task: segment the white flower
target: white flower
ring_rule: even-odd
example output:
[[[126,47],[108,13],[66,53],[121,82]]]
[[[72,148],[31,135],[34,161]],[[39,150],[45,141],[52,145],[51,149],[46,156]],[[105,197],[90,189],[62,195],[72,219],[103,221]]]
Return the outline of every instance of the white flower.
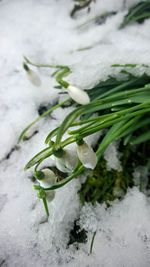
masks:
[[[97,158],[96,154],[93,150],[91,146],[90,146],[86,143],[85,142],[82,144],[77,146],[77,153],[78,157],[81,162],[86,168],[93,169],[96,167],[98,159]]]
[[[76,102],[82,105],[88,104],[90,101],[90,99],[87,93],[84,91],[74,86],[70,85],[67,88],[69,96]]]
[[[67,173],[72,171],[75,167],[77,163],[77,157],[73,151],[65,150],[63,150],[63,156],[59,158],[57,156],[56,159],[56,167],[62,172]]]
[[[39,180],[37,179],[41,187],[46,188],[47,188],[53,185],[56,181],[56,177],[54,173],[54,172],[47,168],[46,168],[41,171],[44,175],[44,178]]]
[[[37,73],[32,70],[30,70],[27,72],[27,76],[30,82],[35,86],[39,87],[41,85],[41,81]]]
[[[24,63],[23,66],[26,72],[28,80],[35,86],[39,87],[41,85],[41,81],[39,75],[34,71],[29,68],[27,64]]]
[[[55,191],[53,190],[49,190],[51,191],[46,191],[46,198],[48,202],[51,202],[55,197]]]
[[[56,182],[56,177],[54,173],[54,172],[47,168],[46,168],[42,170],[43,175],[44,173],[44,178],[40,180],[37,179],[37,180],[39,183],[41,187],[46,188],[53,186]],[[54,199],[55,195],[55,191],[53,190],[49,190],[51,191],[45,191],[46,195],[46,199],[50,202]]]

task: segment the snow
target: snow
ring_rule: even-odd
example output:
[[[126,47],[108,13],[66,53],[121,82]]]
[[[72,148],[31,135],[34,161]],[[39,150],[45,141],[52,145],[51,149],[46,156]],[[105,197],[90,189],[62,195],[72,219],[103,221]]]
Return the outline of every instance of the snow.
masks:
[[[97,235],[96,233],[93,251],[94,257],[98,260],[96,261],[101,263],[101,266],[149,266],[150,262],[150,258],[149,254],[150,244],[149,245],[150,237],[150,233],[148,225],[150,219],[149,200],[141,193],[136,188],[129,191],[125,199],[121,202],[118,201],[114,202],[112,207],[108,208],[104,205],[97,204],[94,209],[88,205],[83,207],[81,219],[81,223],[86,230],[93,231],[97,230]],[[93,266],[92,264],[89,266]]]
[[[123,1],[113,0],[97,1],[93,4],[89,15],[85,10],[79,13],[76,19],[71,19],[69,13],[74,3],[69,0],[12,0],[2,0],[0,4],[0,130],[1,141],[0,152],[0,266],[16,267],[47,266],[105,266],[146,267],[150,266],[150,236],[149,223],[150,217],[149,198],[135,188],[130,190],[123,201],[114,202],[109,209],[102,205],[97,204],[94,208],[89,205],[81,207],[77,192],[80,187],[80,180],[76,179],[64,187],[56,191],[56,198],[49,204],[50,218],[46,221],[42,204],[36,197],[36,192],[32,191],[31,181],[32,171],[24,172],[23,168],[29,159],[44,148],[44,140],[49,131],[58,126],[66,114],[72,109],[70,108],[56,110],[49,119],[42,119],[30,132],[39,131],[32,138],[18,146],[17,144],[19,135],[24,128],[38,116],[38,109],[41,104],[47,105],[55,102],[58,98],[58,90],[54,89],[55,81],[50,76],[53,70],[31,68],[39,74],[42,82],[41,87],[36,87],[28,81],[22,66],[24,55],[36,62],[69,65],[73,71],[67,79],[71,84],[83,88],[88,88],[99,80],[105,80],[109,74],[119,73],[119,69],[109,67],[115,63],[143,63],[148,64],[150,60],[149,31],[150,19],[139,25],[135,24],[118,31],[118,28],[126,12],[123,8]],[[74,221],[80,217],[80,224],[88,230],[88,243],[80,245],[79,251],[73,245],[66,249],[69,238],[69,233],[73,226]],[[87,27],[80,29],[79,25],[104,11],[119,11],[116,15],[108,18],[103,25],[91,24]],[[110,147],[107,156],[109,168],[119,168],[118,156],[114,147]],[[88,255],[92,233],[97,230],[94,243],[93,254]],[[140,1],[129,0],[125,2],[127,7]],[[47,159],[46,164],[53,165],[54,159]],[[82,51],[77,51],[88,46],[92,48]]]
[[[117,149],[118,145],[117,142],[114,142],[110,144],[106,150],[104,154],[104,158],[106,161],[108,171],[109,170],[113,169],[116,170],[120,171],[122,170],[121,163],[119,159],[120,156]]]

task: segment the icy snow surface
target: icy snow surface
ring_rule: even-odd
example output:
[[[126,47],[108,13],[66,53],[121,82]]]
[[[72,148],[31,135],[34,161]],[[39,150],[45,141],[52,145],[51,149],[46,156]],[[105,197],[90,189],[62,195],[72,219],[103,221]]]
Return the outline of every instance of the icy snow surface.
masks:
[[[71,66],[73,72],[67,79],[74,85],[87,88],[100,79],[105,79],[107,75],[119,71],[110,69],[111,63],[150,63],[150,19],[141,24],[135,24],[118,31],[118,26],[122,22],[123,16],[126,12],[123,8],[123,0],[97,0],[91,7],[91,12],[82,11],[75,20],[70,18],[69,13],[73,5],[72,0],[1,0],[0,5],[0,134],[1,138],[0,151],[0,266],[17,267],[79,266],[96,267],[100,266],[109,267],[117,266],[122,267],[150,267],[150,207],[148,198],[136,189],[130,190],[122,202],[116,202],[107,210],[104,205],[98,205],[94,208],[88,205],[81,209],[77,193],[80,186],[79,180],[75,180],[63,188],[57,191],[54,201],[49,205],[50,211],[49,221],[44,223],[45,214],[42,206],[31,187],[31,171],[24,172],[23,167],[30,158],[44,147],[43,141],[47,133],[56,126],[70,110],[69,108],[53,112],[52,117],[39,122],[32,131],[39,131],[30,140],[25,142],[14,150],[17,144],[19,134],[24,127],[38,116],[38,107],[42,104],[54,103],[58,97],[58,91],[52,87],[55,85],[54,79],[50,79],[51,70],[35,70],[41,75],[42,83],[41,87],[35,87],[27,80],[22,65],[24,54],[36,62],[47,63],[67,64]],[[66,250],[69,237],[69,233],[74,221],[80,216],[80,223],[89,231],[87,244],[81,245],[78,251],[72,246]],[[103,11],[119,11],[116,15],[108,18],[103,25],[90,24],[89,27],[78,27],[87,20]],[[92,255],[88,256],[92,233],[97,229]],[[119,164],[116,153],[113,147],[109,151],[115,154],[113,162],[108,159],[111,168],[116,168],[115,164]],[[128,0],[126,4],[126,8],[140,1]],[[87,50],[78,51],[86,47],[91,47]],[[53,164],[53,160],[49,159],[49,165]]]

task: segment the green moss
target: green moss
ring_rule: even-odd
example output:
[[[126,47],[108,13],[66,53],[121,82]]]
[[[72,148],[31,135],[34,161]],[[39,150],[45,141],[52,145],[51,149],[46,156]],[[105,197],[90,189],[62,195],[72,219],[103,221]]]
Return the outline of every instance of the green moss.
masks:
[[[96,202],[102,203],[103,202],[109,204],[109,202],[114,200],[117,197],[121,198],[121,195],[126,193],[128,186],[133,184],[132,179],[132,177],[128,174],[124,175],[124,173],[123,172],[119,172],[115,170],[107,170],[106,161],[102,158],[98,163],[96,168],[92,171],[90,175],[88,175],[86,181],[82,185],[81,189],[79,193],[80,195],[80,199],[83,205],[86,202],[91,202],[93,205]]]
[[[134,185],[133,175],[132,175],[136,167],[141,166],[145,166],[150,171],[150,159],[149,155],[150,147],[150,141],[134,146],[130,144],[126,146],[123,145],[123,141],[120,142],[119,150],[122,154],[121,159],[122,167],[122,171],[112,170],[107,170],[107,167],[105,159],[100,159],[95,169],[87,176],[86,181],[82,184],[81,189],[79,192],[81,203],[89,202],[93,204],[97,202],[102,203],[104,202],[109,205],[109,202],[114,200],[116,198],[122,198],[126,193],[128,188]],[[145,190],[150,188],[150,180],[148,177],[148,182],[146,186]]]

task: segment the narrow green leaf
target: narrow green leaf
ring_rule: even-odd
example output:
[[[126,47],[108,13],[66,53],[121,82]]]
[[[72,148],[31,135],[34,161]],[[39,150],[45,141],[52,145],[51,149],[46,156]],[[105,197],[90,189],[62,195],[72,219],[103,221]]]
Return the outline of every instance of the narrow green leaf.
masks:
[[[131,144],[136,145],[147,141],[150,140],[150,131],[147,132],[142,134],[136,138],[133,138],[130,142]]]
[[[28,130],[36,123],[40,120],[48,115],[55,110],[62,106],[69,101],[70,101],[70,98],[67,99],[61,102],[60,103],[53,106],[49,109],[43,113],[43,114],[38,117],[23,130],[19,137],[19,138],[18,142],[22,142],[20,141],[25,140]]]
[[[42,160],[43,160],[52,155],[52,149],[54,148],[50,147],[47,147],[49,148],[46,148],[37,154],[26,164],[25,169],[26,170],[30,168]]]
[[[130,120],[127,120],[129,119],[123,120],[113,125],[103,139],[98,148],[97,152],[96,152],[99,159],[100,159],[100,158],[110,143],[115,140],[118,139],[121,134],[122,133],[131,125],[136,121],[138,120],[138,118],[134,118]]]

